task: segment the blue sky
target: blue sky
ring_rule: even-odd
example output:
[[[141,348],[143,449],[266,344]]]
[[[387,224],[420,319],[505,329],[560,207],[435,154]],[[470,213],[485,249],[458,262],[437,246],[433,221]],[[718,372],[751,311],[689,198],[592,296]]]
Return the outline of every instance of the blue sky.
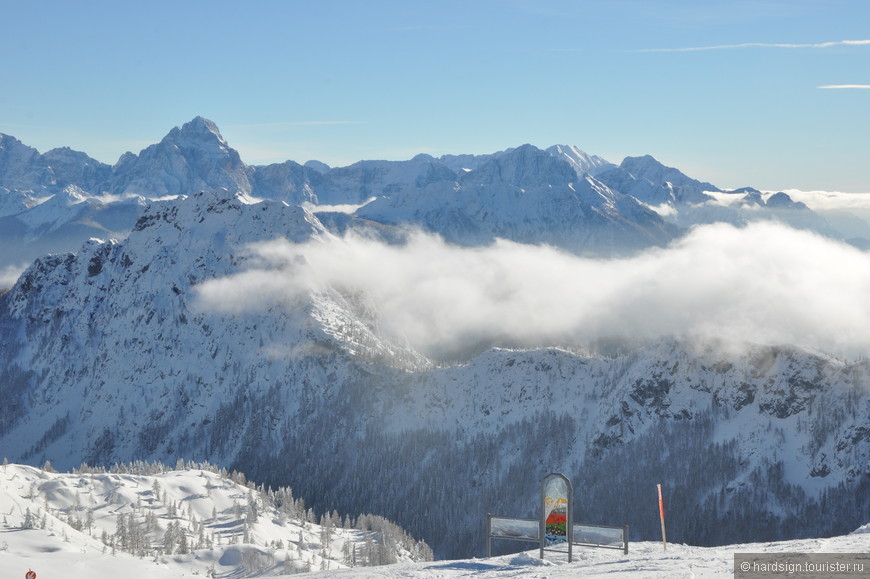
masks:
[[[422,1],[336,0],[227,2],[223,1],[76,2],[4,2],[3,57],[0,61],[0,130],[40,150],[66,145],[112,164],[126,150],[137,152],[198,114],[212,119],[247,164],[318,159],[337,166],[363,159],[407,159],[418,153],[487,153],[522,144],[572,144],[618,163],[626,155],[650,154],[692,176],[723,187],[796,188],[870,192],[870,2],[863,0],[506,0]]]

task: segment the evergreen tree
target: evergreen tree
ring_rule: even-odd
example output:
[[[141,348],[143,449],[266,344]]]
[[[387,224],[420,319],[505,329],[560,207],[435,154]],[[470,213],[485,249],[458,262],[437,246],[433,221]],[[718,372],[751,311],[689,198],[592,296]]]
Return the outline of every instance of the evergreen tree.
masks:
[[[176,530],[178,534],[178,545],[177,554],[186,554],[190,553],[186,530],[180,528],[180,523],[177,523]]]
[[[163,548],[166,554],[171,555],[175,552],[175,545],[177,541],[177,533],[175,525],[175,522],[170,522],[164,534],[163,541]]]
[[[23,529],[34,529],[34,520],[31,512],[28,506],[25,511],[25,515],[22,526]]]

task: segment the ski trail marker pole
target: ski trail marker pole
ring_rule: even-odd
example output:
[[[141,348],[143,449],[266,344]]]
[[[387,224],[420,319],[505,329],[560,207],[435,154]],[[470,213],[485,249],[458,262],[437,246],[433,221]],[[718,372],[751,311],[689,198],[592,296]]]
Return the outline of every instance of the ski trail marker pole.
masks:
[[[665,520],[663,503],[662,494],[662,487],[660,483],[657,485],[660,517],[662,536],[663,546],[665,552],[667,550],[666,537]]]

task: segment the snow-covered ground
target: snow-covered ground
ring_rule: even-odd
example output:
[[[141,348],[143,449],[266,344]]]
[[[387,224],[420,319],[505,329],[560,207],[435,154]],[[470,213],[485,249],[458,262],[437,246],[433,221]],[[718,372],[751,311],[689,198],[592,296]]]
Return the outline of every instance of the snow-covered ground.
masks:
[[[561,554],[548,552],[545,560],[538,559],[537,550],[485,559],[411,562],[406,552],[397,554],[401,563],[376,567],[346,567],[342,557],[346,545],[355,545],[358,554],[366,548],[362,531],[334,529],[331,541],[324,547],[322,526],[282,517],[279,511],[264,509],[248,527],[238,516],[240,505],[249,505],[248,488],[208,470],[170,471],[149,476],[117,473],[59,474],[19,465],[4,465],[0,470],[0,569],[3,577],[21,577],[32,569],[39,579],[111,578],[138,579],[202,576],[231,578],[280,576],[310,570],[319,577],[447,579],[472,576],[478,579],[600,577],[668,578],[691,577],[732,577],[734,553],[867,553],[870,549],[870,523],[846,536],[706,548],[669,544],[666,552],[660,542],[631,542],[627,556],[622,551],[576,547],[572,564]],[[104,544],[103,530],[111,542],[118,540],[118,517],[132,515],[144,529],[149,512],[155,515],[160,538],[170,522],[180,521],[192,549],[186,554],[169,554],[153,546],[166,544],[163,540],[152,541],[145,554],[138,556]],[[205,539],[199,537],[197,521],[203,523]],[[33,528],[24,528],[28,510]],[[92,525],[76,529],[91,518]],[[208,547],[196,548],[198,542],[208,543]]]
[[[718,547],[703,547],[669,544],[666,552],[660,542],[630,542],[628,555],[619,550],[575,547],[573,563],[567,563],[567,556],[548,552],[544,560],[539,559],[537,550],[487,559],[479,559],[391,565],[383,567],[360,569],[350,569],[314,574],[318,577],[337,577],[343,579],[383,578],[444,579],[471,577],[478,579],[528,578],[543,579],[565,579],[578,577],[637,578],[658,578],[665,579],[719,577],[734,577],[733,562],[735,553],[867,553],[870,549],[870,525],[866,525],[851,534],[841,537],[733,545]],[[870,563],[865,570],[870,574]]]
[[[22,465],[6,464],[0,467],[0,577],[22,577],[31,569],[41,578],[100,578],[121,577],[128,579],[193,576],[230,578],[271,576],[340,568],[377,559],[399,561],[426,559],[425,549],[375,517],[364,518],[362,526],[387,528],[387,533],[347,528],[321,518],[320,526],[306,519],[314,518],[301,501],[284,494],[279,497],[280,509],[265,491],[240,484],[241,479],[205,469],[168,470],[147,475],[119,473],[57,473]]]

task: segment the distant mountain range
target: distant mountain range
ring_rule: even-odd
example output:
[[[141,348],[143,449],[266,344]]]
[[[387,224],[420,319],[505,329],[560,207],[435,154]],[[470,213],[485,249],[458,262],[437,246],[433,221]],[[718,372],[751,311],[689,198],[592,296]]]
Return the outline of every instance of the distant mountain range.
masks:
[[[350,515],[379,513],[431,544],[439,557],[482,554],[484,515],[533,516],[542,476],[558,470],[574,479],[580,517],[588,523],[630,524],[634,538],[657,538],[654,485],[663,481],[671,491],[668,535],[673,541],[715,544],[849,532],[870,519],[870,361],[846,361],[796,345],[743,344],[736,350],[678,336],[646,344],[618,334],[588,345],[547,343],[513,349],[491,342],[477,344],[451,359],[431,359],[380,325],[378,306],[369,297],[339,284],[292,294],[257,277],[255,244],[282,242],[299,254],[276,265],[291,280],[306,274],[304,248],[352,231],[401,247],[413,226],[464,247],[486,244],[497,238],[529,244],[549,244],[580,255],[621,256],[669,244],[695,223],[773,219],[836,237],[841,235],[819,215],[784,194],[769,195],[750,189],[733,192],[740,202],[724,205],[715,200],[725,193],[646,157],[628,158],[618,166],[563,145],[543,151],[529,145],[486,156],[416,157],[406,162],[364,161],[342,168],[289,162],[263,167],[247,167],[210,121],[198,117],[137,155],[125,154],[113,168],[66,149],[39,153],[8,136],[0,139],[0,239],[7,265],[36,258],[0,298],[0,447],[11,461],[38,465],[49,459],[59,468],[140,460],[206,460],[245,472],[260,483],[291,486],[318,512],[334,508]],[[201,298],[207,283],[254,275],[237,311],[209,308]],[[228,282],[220,291],[242,291]]]
[[[478,245],[500,238],[526,243],[547,243],[584,255],[622,255],[649,247],[666,245],[695,224],[722,221],[740,225],[755,219],[772,219],[852,242],[859,247],[870,246],[870,224],[842,232],[805,206],[780,193],[766,202],[759,191],[749,188],[731,192],[744,202],[723,206],[708,194],[721,189],[665,166],[650,156],[628,157],[619,166],[572,146],[556,145],[544,151],[528,144],[489,155],[419,155],[408,161],[361,161],[347,167],[332,168],[315,161],[301,165],[293,161],[265,166],[247,166],[225,140],[213,122],[200,117],[170,131],[162,141],[146,148],[138,154],[126,153],[112,167],[65,147],[42,154],[10,136],[0,134],[0,267],[24,265],[46,253],[73,251],[90,237],[123,239],[128,234],[150,201],[222,188],[293,205],[309,202],[317,212],[335,205],[361,206],[353,215],[325,217],[323,223],[337,232],[380,225],[422,227],[460,245]]]

